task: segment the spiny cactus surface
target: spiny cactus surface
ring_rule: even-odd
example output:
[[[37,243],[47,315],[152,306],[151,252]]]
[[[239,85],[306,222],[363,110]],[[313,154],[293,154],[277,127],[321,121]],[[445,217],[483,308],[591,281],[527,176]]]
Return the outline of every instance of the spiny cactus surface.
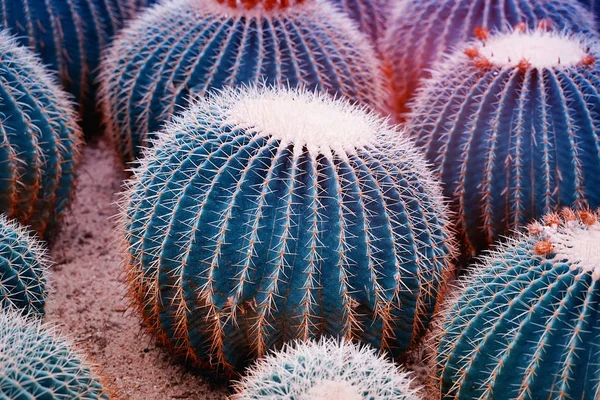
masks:
[[[75,121],[71,105],[49,75],[41,66],[37,59],[27,50],[21,47],[6,32],[0,32],[0,211],[10,218],[15,218],[41,235],[53,230],[69,202],[74,184],[76,166],[82,139],[82,134]]]
[[[367,399],[390,400],[418,400],[417,392],[410,387],[412,379],[409,374],[401,371],[390,361],[378,354],[371,348],[329,338],[305,343],[299,342],[286,345],[283,350],[272,353],[260,360],[248,370],[242,381],[236,383],[236,393],[231,400],[290,400],[294,399],[303,400],[358,400]]]
[[[386,70],[390,75],[392,90],[392,99],[393,113],[398,121],[403,120],[405,112],[411,110],[407,103],[413,96],[423,80],[430,77],[430,69],[437,69],[446,55],[465,43],[477,39],[484,39],[491,33],[506,32],[515,27],[524,27],[532,29],[539,25],[557,30],[565,29],[575,32],[594,33],[596,25],[590,12],[575,1],[567,0],[486,0],[482,1],[462,0],[404,0],[397,3],[394,11],[388,20],[388,29],[380,46],[386,61]]]
[[[263,83],[282,86],[303,86],[346,97],[354,101],[378,107],[383,99],[378,66],[373,48],[363,34],[356,32],[350,18],[322,0],[290,1],[219,2],[215,0],[176,0],[161,4],[145,12],[143,16],[129,26],[115,42],[103,66],[102,108],[109,134],[118,152],[124,161],[131,161],[140,156],[142,147],[149,145],[154,134],[173,113],[179,112],[182,105],[186,105],[190,96],[203,96],[208,90],[244,84]]]
[[[543,222],[531,225],[528,233],[521,233],[485,257],[469,279],[464,281],[462,291],[448,306],[447,315],[438,334],[435,376],[439,379],[442,399],[597,399],[600,394],[600,291],[600,230],[599,215],[590,211],[576,212],[566,209],[561,216],[554,214],[547,215]]]
[[[73,350],[69,344],[57,336],[53,329],[46,328],[37,320],[27,318],[17,313],[0,311],[0,399],[15,399],[64,400],[71,399],[92,400],[109,398],[97,378]]]
[[[8,221],[4,215],[0,215],[0,309],[17,309],[29,314],[44,314],[45,299],[47,294],[46,283],[46,275],[49,262],[46,256],[46,251],[37,240],[29,234],[27,230],[14,221]]]
[[[322,94],[270,89],[250,89],[242,91],[228,90],[196,103],[162,134],[155,150],[148,153],[131,183],[123,209],[128,254],[126,263],[133,297],[147,325],[160,338],[198,364],[223,367],[226,372],[239,371],[251,360],[289,340],[314,338],[326,334],[364,341],[398,356],[421,337],[443,291],[453,245],[447,229],[446,212],[437,184],[432,178],[421,156],[403,136],[373,114]]]
[[[600,206],[600,119],[596,116],[600,103],[600,71],[598,44],[585,37],[535,30],[494,36],[484,43],[476,42],[465,46],[433,72],[414,101],[408,123],[408,129],[438,169],[447,196],[451,198],[467,253],[471,254],[483,249],[501,235],[562,206],[573,206],[580,209]]]

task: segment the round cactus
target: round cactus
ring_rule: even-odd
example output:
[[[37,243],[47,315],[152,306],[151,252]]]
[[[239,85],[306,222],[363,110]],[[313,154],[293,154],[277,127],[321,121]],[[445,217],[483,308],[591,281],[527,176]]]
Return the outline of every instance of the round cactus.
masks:
[[[594,115],[600,104],[600,70],[598,44],[582,37],[535,30],[528,32],[517,31],[492,37],[486,42],[469,44],[440,66],[426,82],[412,105],[413,110],[407,123],[410,131],[425,150],[427,158],[438,167],[446,195],[451,198],[467,253],[476,253],[490,244],[499,236],[563,206],[582,208],[600,206],[600,120]]]
[[[561,215],[547,214],[543,224],[537,223],[531,225],[528,233],[522,233],[484,258],[483,263],[464,284],[462,291],[448,306],[446,315],[437,334],[437,347],[435,375],[438,379],[442,399],[596,399],[600,394],[600,353],[596,345],[600,342],[600,266],[600,225],[597,214],[588,211],[576,212],[566,208]]]
[[[175,0],[153,7],[124,31],[112,48],[103,67],[102,105],[107,129],[118,152],[125,161],[135,160],[141,153],[140,149],[151,143],[152,133],[159,130],[170,115],[186,104],[190,96],[201,96],[211,89],[244,84],[262,83],[321,90],[369,105],[378,106],[383,99],[380,74],[373,48],[361,33],[355,31],[349,18],[322,0],[297,0],[229,1],[224,5],[215,0]]]
[[[136,172],[123,208],[128,249],[127,263],[132,293],[150,330],[200,365],[217,364],[229,372],[239,370],[254,358],[289,340],[313,338],[325,334],[361,340],[397,355],[416,342],[427,327],[448,272],[452,244],[447,230],[446,213],[439,189],[418,152],[399,132],[391,131],[386,123],[363,109],[314,93],[270,89],[228,90],[196,103],[161,135],[156,149],[148,154]]]
[[[27,232],[24,228],[14,221],[8,221],[4,215],[0,215],[0,309],[19,309],[28,314],[44,314],[45,299],[47,294],[45,277],[49,261],[46,256],[46,252],[39,242]]]
[[[19,45],[4,32],[0,32],[0,113],[1,117],[0,132],[0,212],[5,213],[10,218],[15,218],[41,235],[53,229],[68,204],[74,184],[75,167],[78,160],[80,146],[82,142],[82,134],[75,121],[71,105],[33,55]]]
[[[399,371],[393,363],[378,355],[370,348],[332,339],[323,339],[306,343],[297,342],[293,345],[286,345],[283,350],[275,352],[260,360],[248,370],[246,375],[241,382],[236,383],[236,393],[231,400],[288,399],[337,400],[358,400],[367,399],[390,400],[418,400],[417,391],[411,388],[412,379],[408,373]]]
[[[392,100],[393,114],[398,121],[402,121],[406,112],[411,108],[406,104],[413,96],[423,80],[430,77],[430,69],[437,68],[447,54],[452,52],[456,47],[475,39],[484,39],[492,32],[502,31],[506,32],[512,27],[525,27],[532,29],[538,25],[559,30],[567,29],[576,32],[595,33],[595,23],[589,12],[582,6],[570,0],[489,0],[483,1],[461,0],[404,0],[399,2],[388,21],[388,29],[380,46],[386,59],[386,70],[390,75],[392,90]]]
[[[64,340],[58,338],[54,332],[46,328],[38,321],[34,319],[28,319],[17,313],[0,311],[0,398],[7,399],[42,399],[46,400],[63,399],[80,399],[85,400],[106,399],[110,398],[104,391],[98,379]]]

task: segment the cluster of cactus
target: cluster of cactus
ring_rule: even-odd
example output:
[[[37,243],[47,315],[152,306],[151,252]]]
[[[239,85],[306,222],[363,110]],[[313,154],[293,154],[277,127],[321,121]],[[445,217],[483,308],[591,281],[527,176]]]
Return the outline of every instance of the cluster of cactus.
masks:
[[[596,25],[592,16],[583,6],[570,0],[487,0],[483,1],[461,0],[406,0],[397,3],[395,11],[388,21],[388,28],[381,44],[382,53],[386,58],[386,64],[390,79],[392,95],[392,111],[395,118],[400,122],[410,107],[407,103],[412,98],[423,79],[430,78],[430,68],[437,68],[447,54],[451,53],[458,46],[475,39],[484,39],[491,33],[499,31],[506,32],[513,27],[521,26],[532,29],[539,24],[559,31],[564,30],[587,33],[595,32]]]
[[[289,399],[334,400],[359,400],[366,399],[389,400],[418,400],[417,390],[411,387],[412,378],[409,374],[398,370],[396,366],[371,348],[333,339],[324,339],[305,343],[298,342],[286,345],[283,350],[270,354],[250,368],[243,380],[236,383],[236,393],[231,400]]]
[[[600,394],[600,353],[597,346],[600,341],[600,230],[599,215],[589,211],[576,212],[566,208],[561,214],[548,214],[541,223],[533,223],[527,232],[521,233],[484,258],[483,262],[463,284],[462,292],[448,305],[446,316],[437,335],[436,374],[443,399],[567,399],[596,399]]]
[[[82,139],[82,133],[76,123],[71,105],[46,71],[44,71],[37,59],[26,49],[22,48],[6,32],[0,32],[0,114],[2,118],[0,125],[0,212],[5,214],[10,218],[15,218],[25,225],[30,225],[33,230],[42,235],[53,230],[69,202],[74,184],[76,166]]]
[[[73,399],[92,400],[109,398],[98,379],[89,368],[71,348],[67,342],[57,337],[52,330],[43,326],[37,319],[27,318],[18,313],[0,311],[0,399],[42,399],[46,400],[63,399]]]
[[[598,139],[600,121],[595,115],[600,104],[600,69],[598,44],[584,37],[535,29],[493,36],[483,43],[475,42],[464,46],[432,73],[414,101],[408,122],[408,129],[425,151],[427,158],[437,166],[447,197],[451,199],[466,252],[472,254],[484,249],[500,236],[562,206],[572,206],[580,209],[600,206],[600,143]]]
[[[163,3],[148,10],[123,31],[108,54],[102,68],[101,104],[108,134],[121,158],[128,162],[140,157],[142,148],[151,144],[154,132],[160,130],[164,122],[192,97],[201,97],[211,89],[257,83],[292,87],[303,86],[311,90],[319,90],[379,108],[384,100],[378,63],[372,46],[362,34],[353,29],[354,25],[346,15],[323,0],[290,1],[286,0],[268,1],[175,0]]]
[[[199,100],[162,132],[159,140],[137,168],[122,208],[128,249],[127,265],[132,295],[150,331],[197,364],[223,367],[226,372],[240,371],[252,359],[289,340],[314,338],[325,334],[359,340],[398,355],[417,342],[427,327],[444,288],[453,249],[440,190],[421,156],[407,140],[368,110],[320,94],[286,89],[257,88],[238,91],[231,88]]]

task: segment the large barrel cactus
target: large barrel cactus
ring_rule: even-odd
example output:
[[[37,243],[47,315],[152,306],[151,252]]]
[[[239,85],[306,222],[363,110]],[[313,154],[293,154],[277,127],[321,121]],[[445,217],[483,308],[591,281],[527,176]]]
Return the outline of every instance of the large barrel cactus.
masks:
[[[0,32],[0,211],[11,218],[15,218],[25,225],[30,225],[33,230],[42,235],[54,228],[68,204],[74,184],[75,170],[82,138],[82,134],[75,121],[71,105],[49,75],[31,53],[20,46],[4,32]]]
[[[253,89],[239,92],[231,89],[195,104],[161,134],[157,146],[136,169],[123,211],[128,248],[127,265],[132,295],[142,312],[143,319],[155,334],[197,364],[223,367],[226,372],[238,371],[254,358],[292,339],[307,339],[326,334],[361,340],[398,355],[418,340],[425,329],[443,291],[453,245],[447,230],[446,211],[437,186],[420,155],[406,140],[371,113],[342,101],[327,99],[327,95],[274,89]]]
[[[577,212],[567,209],[561,215],[548,214],[542,223],[531,224],[529,233],[521,233],[485,257],[481,266],[465,281],[460,295],[448,305],[447,314],[437,335],[437,349],[435,375],[439,381],[442,399],[597,399],[600,394],[600,291],[600,230],[599,215],[589,211]]]
[[[595,31],[595,22],[589,11],[575,1],[569,0],[488,0],[484,1],[462,0],[403,0],[398,2],[392,15],[388,20],[388,30],[380,46],[386,59],[386,68],[391,78],[393,112],[398,121],[403,120],[403,114],[409,110],[407,103],[414,95],[422,80],[430,77],[430,68],[437,68],[447,54],[466,42],[476,39],[484,39],[491,33],[498,31],[506,32],[513,27],[522,26],[532,29],[539,24],[558,30],[566,29],[577,32],[591,33]]]
[[[380,82],[381,78],[373,48],[362,34],[354,29],[354,25],[348,17],[323,0],[291,0],[229,1],[222,4],[217,0],[176,0],[163,3],[145,12],[143,16],[129,26],[115,42],[103,66],[102,104],[108,133],[123,160],[130,161],[139,157],[141,148],[151,143],[152,134],[160,129],[169,116],[186,104],[190,96],[203,96],[208,90],[243,84],[263,83],[294,87],[299,85],[324,91],[372,106],[379,106],[383,98]]]
[[[598,44],[585,38],[538,30],[496,36],[483,43],[474,43],[466,46],[436,70],[415,99],[408,123],[409,129],[426,152],[427,158],[436,164],[444,185],[445,194],[451,198],[467,253],[475,253],[489,245],[499,236],[561,206],[573,206],[579,208],[600,206],[600,120],[595,116],[600,104],[600,71]]]
[[[49,262],[46,256],[46,252],[39,242],[27,232],[24,228],[14,221],[8,221],[4,215],[0,215],[0,309],[8,309],[23,310],[24,313],[40,315],[44,314],[45,299],[47,294],[46,281],[46,273]]]
[[[231,400],[289,399],[336,400],[419,400],[416,390],[412,389],[410,375],[397,369],[394,364],[368,347],[331,339],[323,339],[306,343],[287,344],[283,350],[270,354],[251,367],[241,382],[236,383],[236,393]]]
[[[0,399],[41,399],[46,400],[73,399],[90,400],[109,399],[97,377],[91,372],[89,368],[64,340],[58,337],[52,329],[45,328],[40,322],[34,319],[28,319],[17,313],[0,311]]]

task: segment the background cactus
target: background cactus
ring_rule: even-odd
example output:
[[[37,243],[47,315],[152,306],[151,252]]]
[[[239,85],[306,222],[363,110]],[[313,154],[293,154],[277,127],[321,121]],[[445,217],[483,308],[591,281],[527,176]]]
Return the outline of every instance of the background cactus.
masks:
[[[573,206],[580,209],[600,206],[600,154],[599,149],[600,119],[596,116],[600,102],[600,72],[597,43],[582,37],[536,30],[495,36],[485,43],[478,42],[465,46],[433,72],[412,104],[413,110],[409,116],[408,129],[426,151],[427,158],[437,165],[447,197],[451,198],[466,251],[471,254],[483,249],[501,235],[562,206]]]
[[[197,364],[223,367],[226,372],[239,371],[252,359],[293,339],[308,339],[326,334],[361,340],[398,355],[419,339],[428,324],[444,285],[453,246],[446,226],[446,211],[437,186],[420,155],[406,139],[364,109],[322,95],[275,89],[251,89],[240,92],[229,90],[196,103],[162,134],[155,150],[147,154],[130,185],[123,209],[128,250],[127,266],[132,297],[141,310],[145,322],[156,335]]]
[[[34,319],[27,319],[19,314],[12,312],[0,312],[0,397],[7,399],[80,399],[85,400],[108,399],[108,395],[103,390],[97,378],[65,341],[57,337],[53,331],[43,327],[41,323]]]
[[[600,259],[598,249],[600,242],[600,225],[597,214],[588,211],[576,213],[567,209],[561,217],[556,214],[546,215],[544,225],[537,223],[532,225],[529,233],[520,234],[484,258],[482,264],[464,284],[460,295],[448,305],[447,315],[437,336],[437,348],[435,376],[439,379],[442,399],[576,399],[595,399],[600,395],[600,353],[597,346],[600,338]]]
[[[45,297],[47,293],[45,276],[49,262],[45,250],[38,241],[16,222],[7,220],[4,215],[0,215],[0,309],[18,309],[30,314],[44,314]]]
[[[42,235],[54,228],[70,199],[75,177],[75,168],[78,158],[82,135],[75,121],[71,105],[36,59],[25,49],[21,47],[4,32],[0,32],[0,191],[0,212],[5,213],[10,218],[15,218],[25,225],[30,225],[33,230]]]
[[[317,342],[311,341],[307,343],[298,342],[293,345],[286,345],[284,349],[269,355],[251,367],[242,381],[236,384],[236,393],[231,400],[279,399],[348,400],[375,399],[384,400],[418,400],[417,391],[411,388],[411,378],[409,374],[399,371],[395,365],[384,357],[376,355],[375,351],[366,346],[358,346],[351,343],[330,339],[322,339]]]
[[[373,49],[363,35],[356,31],[349,18],[324,1],[310,0],[293,2],[255,1],[220,3],[216,0],[177,0],[164,3],[145,12],[143,16],[129,26],[115,42],[103,66],[102,104],[108,132],[118,152],[126,162],[140,156],[141,148],[151,143],[152,133],[160,129],[169,116],[187,102],[189,95],[204,95],[208,90],[243,84],[260,83],[295,86],[300,85],[347,97],[361,103],[378,106],[383,99],[377,62]]]
[[[437,68],[446,55],[467,42],[479,38],[485,38],[491,32],[506,31],[515,26],[524,26],[532,29],[539,24],[558,30],[567,29],[572,31],[588,33],[595,32],[595,23],[590,12],[576,2],[569,0],[489,0],[483,1],[461,0],[404,0],[396,4],[396,8],[388,20],[388,29],[380,46],[386,61],[386,68],[391,78],[393,114],[399,122],[403,119],[403,114],[409,110],[407,103],[412,97],[422,80],[430,77],[430,68]]]

